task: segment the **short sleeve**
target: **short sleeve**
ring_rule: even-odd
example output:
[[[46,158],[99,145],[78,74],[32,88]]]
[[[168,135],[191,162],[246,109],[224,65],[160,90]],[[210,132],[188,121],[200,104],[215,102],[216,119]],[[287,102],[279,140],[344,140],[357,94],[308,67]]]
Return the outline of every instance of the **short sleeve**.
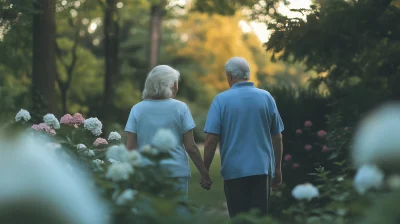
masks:
[[[185,133],[195,128],[195,123],[191,114],[189,107],[186,105],[183,113],[182,124],[182,133]]]
[[[206,123],[204,128],[204,132],[206,133],[210,133],[220,135],[221,133],[221,117],[220,106],[218,103],[218,102],[217,98],[215,98],[212,103],[210,107],[210,109],[207,116]]]
[[[276,103],[272,96],[271,97],[273,105],[273,110],[271,122],[271,130],[270,130],[272,135],[277,135],[281,133],[284,129],[284,125],[278,110],[277,107]]]
[[[125,127],[125,131],[128,132],[137,133],[137,122],[136,120],[134,107],[132,107],[132,108],[129,115],[128,120]]]

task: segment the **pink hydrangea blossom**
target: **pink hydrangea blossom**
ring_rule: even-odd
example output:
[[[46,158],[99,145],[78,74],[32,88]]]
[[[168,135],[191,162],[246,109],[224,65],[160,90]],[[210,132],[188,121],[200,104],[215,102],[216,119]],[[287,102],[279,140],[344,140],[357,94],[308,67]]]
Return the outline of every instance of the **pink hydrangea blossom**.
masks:
[[[350,128],[346,127],[345,126],[344,131],[348,131],[349,129]]]
[[[290,161],[292,158],[293,157],[289,154],[287,154],[286,156],[285,154],[284,160],[286,161]]]
[[[304,126],[308,128],[311,127],[313,126],[311,125],[313,125],[311,121],[307,120],[309,121],[305,121]]]
[[[83,124],[85,120],[81,114],[79,113],[75,113],[73,116],[73,120],[72,118],[73,124],[79,124],[77,125]]]
[[[53,135],[57,135],[56,134],[55,130],[51,128],[47,125],[43,123],[39,123],[41,124],[36,125],[38,124],[33,124],[31,128],[38,131],[45,131],[49,134],[55,136]]]
[[[296,132],[296,134],[300,135],[301,134],[304,132],[300,129],[297,129]]]
[[[293,163],[292,166],[293,169],[296,169],[300,167],[301,166],[297,163]]]
[[[69,114],[65,114],[65,115],[61,117],[60,122],[62,124],[72,124],[73,117]]]
[[[326,153],[327,151],[328,153],[329,149],[325,144],[322,148],[322,152]]]
[[[306,145],[305,145],[304,149],[307,151],[309,151],[313,148],[312,145],[308,144]]]
[[[103,145],[107,145],[108,143],[106,139],[102,138],[97,138],[93,144],[96,146]]]
[[[322,130],[318,131],[317,135],[321,138],[322,138],[326,137],[327,133],[325,130]]]

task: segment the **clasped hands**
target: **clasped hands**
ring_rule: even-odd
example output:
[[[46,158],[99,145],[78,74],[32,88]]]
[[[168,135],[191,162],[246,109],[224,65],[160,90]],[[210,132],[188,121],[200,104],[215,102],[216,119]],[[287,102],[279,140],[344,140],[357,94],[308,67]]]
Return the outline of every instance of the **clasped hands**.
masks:
[[[206,190],[210,190],[211,188],[211,184],[212,186],[213,181],[212,181],[210,176],[209,173],[207,173],[202,175],[201,174],[200,183],[201,187]]]

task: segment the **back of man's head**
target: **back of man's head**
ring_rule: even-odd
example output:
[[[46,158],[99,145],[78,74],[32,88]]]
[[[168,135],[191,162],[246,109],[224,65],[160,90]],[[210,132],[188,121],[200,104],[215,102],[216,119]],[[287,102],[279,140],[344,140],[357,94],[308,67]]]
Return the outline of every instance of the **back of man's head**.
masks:
[[[230,72],[233,78],[240,79],[249,80],[250,78],[250,70],[248,62],[243,58],[241,57],[234,57],[230,59],[229,59],[225,65],[225,68],[226,72]]]

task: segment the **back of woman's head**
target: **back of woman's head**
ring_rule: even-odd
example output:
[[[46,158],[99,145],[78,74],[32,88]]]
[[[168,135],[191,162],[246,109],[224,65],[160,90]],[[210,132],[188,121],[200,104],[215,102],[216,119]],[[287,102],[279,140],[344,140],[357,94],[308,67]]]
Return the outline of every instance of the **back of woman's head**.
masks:
[[[159,65],[152,69],[148,75],[145,84],[144,90],[142,95],[142,99],[164,99],[171,98],[173,95],[172,88],[174,84],[178,82],[180,75],[178,71],[167,65]]]

